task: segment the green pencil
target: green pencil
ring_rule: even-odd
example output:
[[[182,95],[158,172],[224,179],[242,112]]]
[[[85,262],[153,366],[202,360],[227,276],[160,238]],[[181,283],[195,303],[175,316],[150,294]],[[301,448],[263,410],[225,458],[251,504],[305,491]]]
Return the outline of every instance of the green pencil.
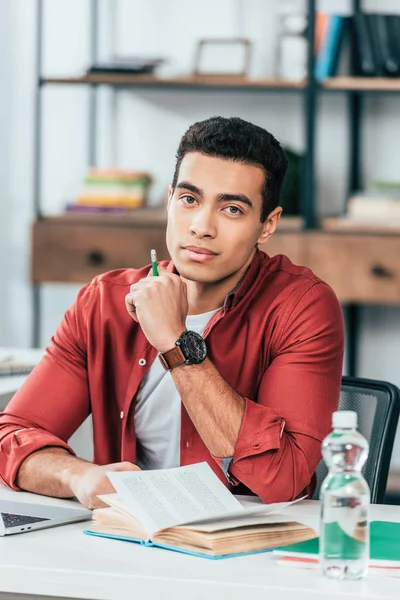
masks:
[[[151,252],[151,260],[152,270],[153,276],[158,276],[157,259],[157,255],[155,249],[152,249]]]

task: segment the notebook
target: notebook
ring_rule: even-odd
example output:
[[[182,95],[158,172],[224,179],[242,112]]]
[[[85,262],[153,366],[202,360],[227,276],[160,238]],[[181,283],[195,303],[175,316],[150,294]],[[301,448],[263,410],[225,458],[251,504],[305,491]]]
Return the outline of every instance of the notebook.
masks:
[[[400,523],[381,521],[372,521],[370,524],[370,566],[389,567],[393,567],[400,568]],[[319,544],[319,537],[306,541],[277,548],[273,551],[277,556],[301,560],[306,559],[313,561],[318,562]],[[351,543],[349,543],[349,552],[351,552]]]

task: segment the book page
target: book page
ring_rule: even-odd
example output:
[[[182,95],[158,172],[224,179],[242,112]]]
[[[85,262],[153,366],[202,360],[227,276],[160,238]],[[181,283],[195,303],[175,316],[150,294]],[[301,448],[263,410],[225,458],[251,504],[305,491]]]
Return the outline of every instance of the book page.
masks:
[[[233,529],[251,526],[293,522],[299,522],[299,518],[296,518],[292,513],[287,515],[285,509],[289,506],[300,501],[302,498],[294,501],[269,504],[263,504],[252,506],[247,506],[243,512],[193,521],[181,526],[192,530],[208,532],[212,532],[227,529]]]
[[[115,489],[131,514],[136,517],[148,532],[150,537],[155,532],[160,529],[190,522],[199,519],[243,513],[244,509],[241,504],[222,483],[207,463],[203,462],[187,466],[169,469],[146,471],[108,472],[108,476]]]

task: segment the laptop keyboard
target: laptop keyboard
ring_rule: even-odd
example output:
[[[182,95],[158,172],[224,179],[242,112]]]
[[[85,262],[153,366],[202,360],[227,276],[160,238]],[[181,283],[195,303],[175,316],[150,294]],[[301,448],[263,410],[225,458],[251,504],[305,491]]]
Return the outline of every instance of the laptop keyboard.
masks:
[[[5,527],[8,528],[13,527],[30,524],[50,520],[45,518],[29,516],[12,514],[8,513],[1,513]]]

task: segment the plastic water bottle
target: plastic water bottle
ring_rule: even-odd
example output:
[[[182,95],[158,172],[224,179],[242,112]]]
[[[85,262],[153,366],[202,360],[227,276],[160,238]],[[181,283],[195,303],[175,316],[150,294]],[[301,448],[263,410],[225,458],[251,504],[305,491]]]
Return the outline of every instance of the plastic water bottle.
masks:
[[[321,486],[320,563],[323,572],[327,577],[337,579],[358,579],[366,576],[369,562],[369,515],[370,493],[368,485],[361,472],[367,457],[369,446],[367,441],[357,430],[357,413],[350,411],[336,411],[332,419],[333,431],[323,440],[322,453],[329,472]]]

